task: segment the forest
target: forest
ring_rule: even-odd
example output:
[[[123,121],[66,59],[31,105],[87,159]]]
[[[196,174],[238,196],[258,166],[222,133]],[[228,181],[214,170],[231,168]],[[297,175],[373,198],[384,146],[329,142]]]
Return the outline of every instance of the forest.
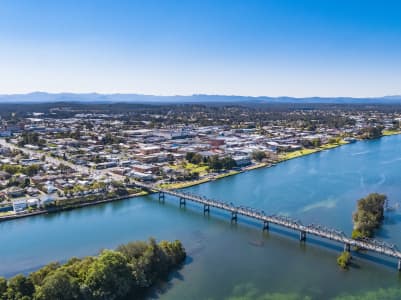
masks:
[[[185,259],[186,253],[180,241],[162,241],[158,244],[153,238],[147,242],[137,241],[122,245],[115,250],[103,250],[99,255],[80,258],[73,258],[64,264],[56,263],[51,263],[32,273],[27,276],[20,274],[8,279],[0,277],[0,300],[7,300],[85,300],[108,300],[143,299],[150,288],[159,282],[166,279],[171,272],[179,267]]]

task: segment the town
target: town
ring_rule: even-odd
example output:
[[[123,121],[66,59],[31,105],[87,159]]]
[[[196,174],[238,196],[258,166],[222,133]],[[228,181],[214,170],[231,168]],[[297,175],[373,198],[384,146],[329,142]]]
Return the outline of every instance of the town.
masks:
[[[19,106],[13,111],[1,112],[0,145],[0,218],[9,218],[38,213],[45,211],[69,208],[141,195],[146,193],[133,184],[132,180],[150,182],[165,189],[177,189],[233,175],[256,168],[273,166],[282,161],[340,146],[361,139],[371,139],[400,132],[401,111],[393,110],[389,112],[378,107],[335,107],[318,106],[309,108],[280,106],[200,105],[124,105],[97,105],[54,104],[39,111],[32,112]]]

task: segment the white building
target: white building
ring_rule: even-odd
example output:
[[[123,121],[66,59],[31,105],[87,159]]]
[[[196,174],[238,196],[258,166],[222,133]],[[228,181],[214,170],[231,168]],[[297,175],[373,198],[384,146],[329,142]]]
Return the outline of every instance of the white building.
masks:
[[[38,206],[39,204],[39,200],[36,198],[31,198],[26,201],[27,202],[27,206],[30,207]]]
[[[21,212],[25,210],[27,207],[27,203],[26,199],[18,199],[20,200],[15,200],[12,202],[13,206],[13,209],[15,213]]]

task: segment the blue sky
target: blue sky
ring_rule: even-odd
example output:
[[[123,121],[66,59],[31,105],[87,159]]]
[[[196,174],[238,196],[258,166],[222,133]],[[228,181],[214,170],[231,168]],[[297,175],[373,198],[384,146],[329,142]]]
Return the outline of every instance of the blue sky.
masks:
[[[401,1],[317,0],[146,0],[139,1],[99,0],[88,1],[81,0],[0,0],[0,93],[22,93],[34,91],[63,92],[139,93],[163,95],[206,93],[217,94],[287,96],[354,96],[359,97],[401,94]]]

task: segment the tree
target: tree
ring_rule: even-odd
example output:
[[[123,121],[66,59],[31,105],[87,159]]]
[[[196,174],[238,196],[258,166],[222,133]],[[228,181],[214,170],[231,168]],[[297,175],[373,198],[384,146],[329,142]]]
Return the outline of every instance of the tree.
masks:
[[[187,153],[186,154],[186,160],[190,163],[196,164],[200,164],[201,163],[203,159],[202,155],[198,154],[200,153],[189,152]]]
[[[362,129],[362,136],[367,139],[374,139],[382,136],[382,133],[383,127],[378,126],[376,127],[369,127]]]
[[[312,144],[314,147],[318,147],[321,146],[321,142],[320,138],[316,138],[312,140]]]
[[[236,162],[230,157],[224,157],[221,162],[222,164],[222,168],[228,170],[234,168],[236,166]]]
[[[215,156],[210,157],[208,164],[211,169],[216,170],[220,170],[224,167],[223,166],[217,155],[213,155]]]
[[[341,139],[342,138],[336,137],[331,137],[330,139],[329,137],[328,143],[332,144],[336,144],[340,143]]]
[[[0,277],[0,299],[2,299],[2,295],[6,293],[7,289],[7,281],[4,277]]]
[[[129,260],[127,261],[131,261],[134,259],[138,259],[145,251],[148,246],[147,242],[142,242],[138,241],[140,242],[131,242],[127,244],[121,245],[116,249],[116,251],[120,252]]]
[[[187,152],[186,154],[186,158],[185,159],[189,162],[191,162],[193,157],[195,154],[194,152]]]
[[[55,299],[60,300],[68,300],[79,299],[80,295],[80,291],[79,286],[76,279],[71,276],[64,270],[59,269],[45,278],[42,286],[38,290],[35,296],[35,299],[40,300],[51,300]]]
[[[124,297],[128,294],[133,283],[130,269],[128,267],[126,258],[119,252],[109,250],[105,250],[101,254],[98,259],[96,259],[89,269],[88,274],[85,280],[85,284],[90,293],[91,299],[106,299],[110,300],[117,299]]]
[[[29,277],[32,281],[34,285],[38,286],[42,285],[43,282],[46,277],[47,276],[61,266],[60,265],[59,263],[55,263],[53,262],[30,274]]]
[[[256,150],[252,152],[252,158],[257,161],[260,162],[264,159],[266,158],[266,153],[263,151]]]
[[[341,268],[345,269],[347,268],[349,264],[351,259],[351,255],[348,251],[344,251],[337,259],[337,263]]]
[[[99,300],[137,299],[138,293],[143,293],[149,287],[159,280],[165,278],[170,270],[182,263],[186,255],[184,249],[179,241],[157,243],[153,238],[148,242],[134,242],[119,246],[117,251],[105,250],[98,257],[90,256],[82,259],[73,258],[64,264],[52,263],[27,276],[18,275],[8,281],[0,276],[0,300],[6,300],[72,300],[76,299]]]
[[[373,234],[373,230],[379,227],[384,216],[384,207],[387,197],[386,195],[376,193],[372,193],[367,196],[359,200],[357,206],[357,211],[353,214],[354,230],[352,234],[353,237],[371,237]]]
[[[8,281],[8,286],[6,294],[6,299],[15,300],[19,300],[24,297],[27,297],[27,299],[31,299],[34,293],[35,289],[33,284],[30,278],[28,278],[21,274],[19,274],[12,278]]]
[[[21,135],[21,139],[18,143],[19,146],[23,146],[27,144],[42,146],[46,145],[44,140],[39,138],[39,134],[35,132],[30,132],[24,131]]]
[[[29,176],[33,176],[37,174],[39,170],[39,166],[37,165],[30,165],[25,168],[25,172],[24,173]]]

